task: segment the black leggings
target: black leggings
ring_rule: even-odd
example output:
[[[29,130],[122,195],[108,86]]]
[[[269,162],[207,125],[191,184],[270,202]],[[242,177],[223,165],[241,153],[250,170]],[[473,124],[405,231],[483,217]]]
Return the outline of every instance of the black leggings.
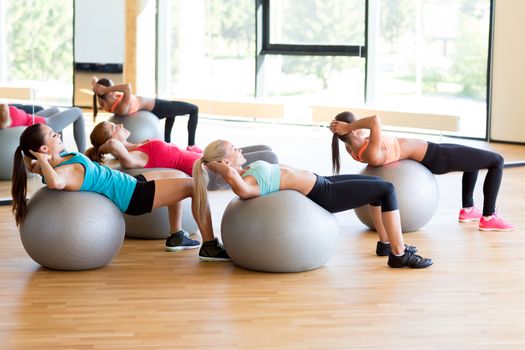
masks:
[[[166,118],[165,127],[164,138],[166,142],[171,142],[171,134],[175,119],[176,116],[189,114],[189,120],[187,125],[188,135],[188,146],[191,146],[195,144],[195,136],[198,120],[198,107],[190,103],[179,101],[169,101],[156,98],[154,107],[151,112],[157,116],[160,120]]]
[[[456,144],[437,144],[429,142],[427,151],[421,163],[426,167],[434,174],[442,174],[455,171],[463,171],[462,186],[462,204],[464,208],[474,207],[473,194],[479,169],[488,169],[483,186],[484,201],[483,208],[483,215],[488,216],[495,213],[497,195],[499,190],[503,172],[504,160],[502,156],[494,152],[479,149]]]
[[[386,212],[398,209],[397,200],[394,186],[390,183],[378,177],[363,175],[355,175],[337,175],[328,177],[316,175],[317,179],[313,188],[307,195],[307,197],[330,212],[335,213],[363,206],[369,204],[376,206],[381,206],[381,211]]]

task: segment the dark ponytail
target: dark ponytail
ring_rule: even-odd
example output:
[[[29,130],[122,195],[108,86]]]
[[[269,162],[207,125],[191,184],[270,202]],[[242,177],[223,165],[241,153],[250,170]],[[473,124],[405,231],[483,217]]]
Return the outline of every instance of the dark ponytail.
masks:
[[[100,164],[106,163],[105,162],[105,155],[100,152],[99,147],[89,147],[84,153],[89,159]]]
[[[98,113],[98,110],[97,97],[104,99],[106,95],[98,95],[94,93],[93,96],[93,122],[97,121],[96,120],[96,117]],[[102,85],[106,87],[112,86],[113,84],[111,80],[107,78],[103,78],[98,80],[96,84],[98,84]]]
[[[339,174],[340,170],[340,158],[339,143],[339,139],[337,134],[333,134],[332,141],[332,145],[331,149],[332,153],[332,173],[335,175]]]
[[[28,151],[38,151],[40,147],[44,144],[44,135],[41,129],[41,124],[35,124],[26,128],[20,137],[20,143],[16,150],[14,155],[11,193],[13,201],[12,211],[15,217],[15,221],[17,226],[21,225],[25,217],[27,210],[27,202],[26,198],[27,192],[27,170],[25,166],[23,157],[25,155],[32,159],[37,159]]]
[[[97,121],[96,120],[96,117],[98,113],[98,105],[97,100],[97,96],[94,92],[93,97],[93,103],[92,101],[93,109],[93,122]]]
[[[340,170],[340,161],[339,140],[340,140],[346,143],[347,139],[347,135],[338,135],[334,133],[332,139],[332,147],[331,145],[332,153],[332,170],[333,174],[339,174]],[[338,114],[334,119],[338,121],[346,122],[347,123],[351,123],[357,120],[356,116],[351,112],[345,111]]]

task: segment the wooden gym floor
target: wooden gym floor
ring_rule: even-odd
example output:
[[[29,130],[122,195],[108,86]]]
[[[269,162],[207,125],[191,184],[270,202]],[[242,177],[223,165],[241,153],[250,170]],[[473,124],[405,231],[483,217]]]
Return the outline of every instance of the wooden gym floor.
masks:
[[[523,201],[525,194],[525,167],[506,168],[498,202],[500,215],[518,226],[518,231],[503,233],[479,232],[475,224],[459,224],[457,218],[460,202],[460,173],[437,176],[441,195],[438,209],[432,220],[419,231],[405,235],[406,243],[415,244],[423,256],[433,257],[436,265],[426,270],[388,269],[385,258],[374,256],[376,237],[357,220],[353,212],[337,214],[340,224],[340,243],[336,253],[326,266],[310,272],[290,274],[271,274],[248,271],[229,263],[200,263],[196,251],[170,253],[163,250],[164,242],[126,239],[120,252],[109,266],[96,270],[80,272],[62,272],[48,270],[31,261],[22,246],[8,206],[0,206],[0,349],[379,349],[525,349],[525,215]],[[233,123],[202,119],[198,131],[198,143],[203,146],[215,138],[226,138],[241,146],[260,143],[271,144],[283,163],[326,174],[330,172],[329,146],[331,137],[328,129],[265,124]],[[458,140],[453,141],[500,151],[508,161],[525,159],[525,147]],[[233,195],[229,190],[210,194],[216,233],[219,237],[221,213]],[[186,139],[185,119],[180,117],[175,126],[176,142],[184,147]],[[361,166],[345,158],[342,172],[357,172]],[[481,204],[482,172],[476,190],[476,203]],[[8,192],[9,183],[0,183],[1,197]],[[65,138],[73,139],[66,131]]]

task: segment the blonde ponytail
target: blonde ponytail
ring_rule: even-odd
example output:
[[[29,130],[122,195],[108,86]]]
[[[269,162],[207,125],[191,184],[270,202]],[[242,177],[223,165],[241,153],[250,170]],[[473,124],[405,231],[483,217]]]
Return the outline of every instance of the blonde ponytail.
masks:
[[[194,163],[192,175],[193,179],[193,185],[194,195],[193,200],[195,204],[196,209],[199,222],[205,222],[206,220],[207,205],[208,201],[207,194],[207,187],[209,179],[207,172],[203,165],[203,159],[201,158]]]
[[[209,180],[208,169],[205,164],[209,162],[222,160],[226,155],[226,151],[224,143],[224,140],[216,140],[209,144],[205,149],[202,157],[195,162],[193,166],[193,173],[192,173],[194,189],[194,196],[195,206],[197,209],[198,219],[202,222],[206,222],[206,211],[208,203],[207,192],[207,188]]]

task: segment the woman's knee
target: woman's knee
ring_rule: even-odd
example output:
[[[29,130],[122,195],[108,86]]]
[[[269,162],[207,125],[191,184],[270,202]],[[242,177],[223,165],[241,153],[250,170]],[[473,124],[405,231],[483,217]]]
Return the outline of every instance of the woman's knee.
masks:
[[[398,209],[398,206],[396,192],[395,187],[392,183],[385,181],[384,180],[382,184],[383,186],[383,190],[384,190],[382,199],[381,204],[382,202],[382,211],[390,211]]]
[[[191,105],[190,114],[194,115],[198,115],[199,109],[197,105],[193,105],[193,104]]]
[[[504,165],[504,157],[497,153],[494,153],[494,165],[496,168],[503,169]]]
[[[72,107],[71,110],[73,111],[77,114],[81,116],[83,115],[82,109],[78,107]]]
[[[367,179],[371,180],[380,181],[384,181],[384,179],[378,176],[367,175]]]

